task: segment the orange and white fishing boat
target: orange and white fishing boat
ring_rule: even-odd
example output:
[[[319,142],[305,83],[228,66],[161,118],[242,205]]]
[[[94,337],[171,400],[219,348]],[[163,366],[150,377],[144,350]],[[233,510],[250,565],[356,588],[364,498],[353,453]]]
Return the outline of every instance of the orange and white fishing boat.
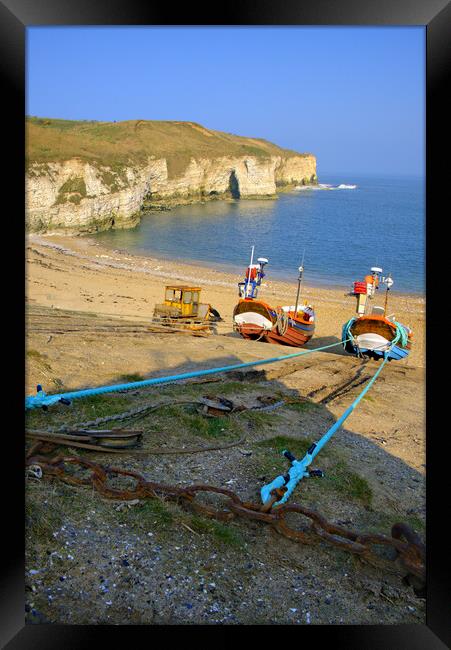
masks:
[[[379,360],[387,356],[390,361],[403,359],[409,355],[411,348],[413,337],[412,331],[409,327],[398,322],[393,314],[388,314],[388,295],[393,283],[392,275],[382,276],[383,269],[379,267],[371,267],[371,274],[366,275],[363,282],[355,281],[349,295],[355,296],[357,302],[356,315],[345,323],[342,330],[342,341],[344,349],[355,356],[366,357]],[[370,307],[370,303],[381,285],[385,285],[386,289],[384,307],[376,306]]]
[[[240,299],[233,312],[233,328],[244,338],[272,343],[301,347],[313,336],[315,328],[315,315],[313,307],[306,302],[300,305],[300,295],[303,273],[303,265],[299,267],[298,287],[295,305],[273,307],[264,301],[257,299],[258,291],[265,274],[263,268],[269,261],[265,258],[258,258],[257,264],[253,264],[254,247],[252,247],[251,262],[247,269],[244,281],[238,284]]]

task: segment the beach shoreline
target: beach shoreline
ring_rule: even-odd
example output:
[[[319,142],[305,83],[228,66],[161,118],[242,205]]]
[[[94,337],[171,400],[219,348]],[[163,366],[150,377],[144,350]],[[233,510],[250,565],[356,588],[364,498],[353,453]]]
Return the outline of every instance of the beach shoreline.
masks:
[[[110,259],[109,266],[142,273],[158,277],[173,277],[175,273],[180,279],[188,281],[198,281],[200,275],[204,284],[236,288],[238,282],[242,281],[248,261],[244,260],[242,265],[237,265],[204,260],[170,258],[161,256],[157,252],[148,254],[131,252],[122,248],[117,248],[98,242],[89,235],[66,235],[58,233],[34,234],[27,235],[27,242],[45,247],[70,251],[74,254],[92,256],[105,260]],[[331,286],[327,286],[327,280],[317,281],[310,279],[303,281],[302,287],[306,297],[312,297],[313,292],[318,290],[323,299],[330,293],[337,292],[346,295],[353,282],[331,281]],[[278,289],[277,294],[288,295],[292,292],[296,293],[297,282],[295,277],[291,278],[281,275],[285,272],[271,269],[266,273],[269,278],[263,282],[261,292],[266,288]],[[392,292],[394,301],[411,301],[425,308],[426,299],[424,292],[398,290]],[[209,270],[212,278],[204,277],[205,268]]]
[[[395,177],[389,182],[374,177],[370,183],[364,182],[355,190],[283,192],[277,201],[208,201],[204,204],[180,207],[162,214],[144,211],[138,227],[123,230],[118,229],[83,235],[110,249],[125,249],[130,253],[169,260],[183,257],[185,262],[231,273],[242,272],[249,260],[251,245],[257,244],[255,253],[269,258],[268,272],[273,280],[296,283],[298,267],[305,253],[305,284],[316,287],[350,287],[354,280],[362,279],[372,265],[382,266],[385,272],[392,272],[394,281],[393,293],[422,296],[425,292],[423,228],[424,216],[421,211],[422,195],[412,183],[406,185]],[[368,237],[376,222],[379,234],[376,238]],[[417,235],[404,237],[404,225]],[[389,216],[396,220],[393,228]]]
[[[197,271],[201,268],[213,270],[228,276],[243,276],[249,260],[243,258],[243,263],[239,264],[227,262],[220,262],[213,260],[196,259],[184,258],[183,262],[175,258],[163,255],[159,252],[150,250],[132,252],[124,248],[117,248],[104,242],[99,243],[90,235],[79,235],[88,240],[94,245],[98,245],[109,251],[139,258],[151,259],[161,263],[167,263],[176,262]],[[348,282],[336,278],[312,276],[308,269],[304,274],[303,286],[312,289],[319,289],[344,290],[352,286],[353,281],[350,277]],[[290,272],[286,270],[281,270],[270,267],[266,273],[273,278],[273,282],[297,286],[297,268]],[[424,299],[425,295],[424,291],[396,289],[396,294],[405,298]]]
[[[202,287],[201,302],[209,303],[218,310],[224,320],[219,325],[218,333],[227,338],[227,343],[246,356],[247,352],[264,356],[275,354],[274,346],[262,344],[252,345],[233,332],[232,313],[238,299],[237,283],[243,279],[243,273],[229,273],[209,267],[207,273],[205,267],[180,260],[168,260],[131,254],[125,251],[111,250],[88,238],[56,235],[28,235],[26,249],[26,297],[28,305],[39,305],[48,309],[61,310],[150,324],[155,304],[163,302],[165,285],[183,283]],[[318,324],[310,347],[317,347],[341,339],[342,326],[355,312],[355,299],[348,295],[349,287],[333,288],[315,287],[307,284],[302,287],[301,300],[314,305]],[[390,297],[391,310],[399,321],[411,327],[415,336],[410,356],[396,364],[422,368],[425,364],[425,297],[393,293]],[[260,289],[260,297],[274,305],[290,305],[295,302],[297,283],[274,280],[269,272]],[[80,376],[70,381],[74,386],[89,380],[87,372],[80,371]],[[155,370],[157,361],[151,356],[147,361],[148,372]],[[279,355],[293,350],[287,346],[277,346]],[[44,348],[50,347],[43,341]]]

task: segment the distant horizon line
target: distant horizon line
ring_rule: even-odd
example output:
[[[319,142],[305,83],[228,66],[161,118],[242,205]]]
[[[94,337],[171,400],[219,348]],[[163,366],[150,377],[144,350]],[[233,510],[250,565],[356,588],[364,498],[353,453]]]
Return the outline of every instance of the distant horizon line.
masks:
[[[371,176],[378,176],[382,178],[404,177],[426,179],[426,172],[397,172],[395,173],[384,170],[379,171],[345,170],[322,170],[316,173],[320,182],[321,182],[320,177],[326,175],[331,175],[335,176],[340,175]]]

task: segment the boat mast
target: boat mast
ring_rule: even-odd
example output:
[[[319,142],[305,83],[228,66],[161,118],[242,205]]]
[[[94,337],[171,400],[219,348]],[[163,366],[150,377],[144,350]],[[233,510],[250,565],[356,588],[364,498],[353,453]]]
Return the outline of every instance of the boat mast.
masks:
[[[299,270],[298,283],[296,299],[295,310],[294,314],[297,315],[299,300],[302,281],[303,275],[303,270],[304,270],[303,266],[305,254],[305,250],[304,248],[303,257],[301,263],[301,264],[298,269]]]
[[[251,272],[250,267],[251,267],[253,262],[254,246],[252,246],[251,255],[250,265],[248,271],[248,279],[246,287],[245,296],[244,296],[246,299],[248,292]]]
[[[365,306],[364,315],[368,314],[369,312],[370,301],[373,299],[379,286],[379,283],[384,281],[382,274],[384,270],[380,267],[375,267],[371,267],[371,273],[372,281],[370,278],[370,284],[367,284],[368,290],[368,296],[369,300]],[[369,278],[367,275],[365,279]]]
[[[384,309],[384,316],[386,316],[387,312],[388,298],[388,294],[390,289],[393,284],[393,281],[391,277],[391,276],[390,272],[386,278],[384,278],[384,282],[386,285],[386,291]]]

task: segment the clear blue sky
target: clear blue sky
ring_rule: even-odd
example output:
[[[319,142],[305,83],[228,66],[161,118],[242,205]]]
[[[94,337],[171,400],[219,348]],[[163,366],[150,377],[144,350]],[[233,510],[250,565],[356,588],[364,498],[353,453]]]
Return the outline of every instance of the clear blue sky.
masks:
[[[262,137],[288,148],[314,153],[318,160],[318,172],[341,172],[423,175],[425,154],[425,28],[421,27],[285,27],[278,28],[236,27],[71,27],[33,27],[27,29],[27,114],[70,119],[92,119],[106,121],[136,119],[181,120],[195,121],[210,128],[247,136]]]

